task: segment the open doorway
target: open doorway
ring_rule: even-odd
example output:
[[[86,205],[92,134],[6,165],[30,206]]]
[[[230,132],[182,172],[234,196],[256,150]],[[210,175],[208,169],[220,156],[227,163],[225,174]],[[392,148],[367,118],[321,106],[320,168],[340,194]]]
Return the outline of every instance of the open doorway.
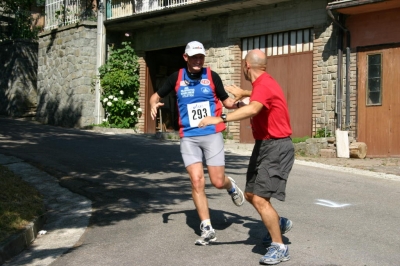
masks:
[[[148,83],[147,98],[149,99],[153,93],[158,91],[162,87],[168,76],[182,68],[186,66],[183,56],[185,46],[181,47],[178,47],[154,51],[150,51],[146,52],[146,62],[148,69],[147,81]],[[157,133],[158,132],[174,132],[179,130],[178,119],[178,111],[176,101],[176,95],[174,90],[168,95],[161,100],[165,104],[158,111],[156,122],[147,124],[147,132]]]

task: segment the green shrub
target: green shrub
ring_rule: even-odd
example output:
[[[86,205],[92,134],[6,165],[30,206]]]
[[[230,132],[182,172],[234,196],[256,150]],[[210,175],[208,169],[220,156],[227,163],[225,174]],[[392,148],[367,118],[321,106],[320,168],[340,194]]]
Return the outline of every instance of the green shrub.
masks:
[[[320,128],[320,130],[319,128],[314,136],[314,138],[318,138],[331,137],[331,131],[328,129],[324,128]]]
[[[139,67],[138,58],[129,42],[122,42],[122,48],[111,50],[109,58],[105,64],[99,68],[101,87],[102,87],[101,98],[101,102],[105,110],[106,117],[103,121],[103,126],[119,128],[131,128],[135,127],[142,112],[139,102]]]

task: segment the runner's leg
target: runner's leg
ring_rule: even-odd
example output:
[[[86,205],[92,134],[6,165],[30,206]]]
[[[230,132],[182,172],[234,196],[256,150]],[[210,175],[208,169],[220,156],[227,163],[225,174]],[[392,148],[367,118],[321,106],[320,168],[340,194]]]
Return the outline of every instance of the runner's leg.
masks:
[[[254,207],[260,215],[263,222],[269,232],[271,236],[272,242],[279,243],[283,243],[282,236],[280,229],[279,220],[279,215],[273,207],[271,203],[269,198],[263,198],[259,196],[250,193],[246,193],[246,198]]]
[[[202,221],[210,218],[208,206],[208,203],[205,192],[205,181],[203,168],[203,164],[199,162],[200,163],[195,163],[188,166],[186,168],[189,174],[191,180],[192,190],[192,197],[200,219]]]

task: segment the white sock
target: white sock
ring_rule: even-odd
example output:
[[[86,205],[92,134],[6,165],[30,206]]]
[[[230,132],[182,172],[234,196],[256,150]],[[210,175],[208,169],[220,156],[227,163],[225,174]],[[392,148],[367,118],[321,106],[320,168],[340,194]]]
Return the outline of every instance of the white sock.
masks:
[[[272,242],[271,245],[274,245],[279,246],[280,249],[286,250],[286,246],[285,245],[280,243]]]
[[[231,193],[235,191],[236,190],[236,186],[234,182],[231,181],[231,185],[232,185],[231,189],[227,189],[228,192]]]
[[[210,219],[205,219],[207,220],[203,220],[201,223],[203,226],[203,228],[209,226],[210,230],[213,229],[211,223]]]

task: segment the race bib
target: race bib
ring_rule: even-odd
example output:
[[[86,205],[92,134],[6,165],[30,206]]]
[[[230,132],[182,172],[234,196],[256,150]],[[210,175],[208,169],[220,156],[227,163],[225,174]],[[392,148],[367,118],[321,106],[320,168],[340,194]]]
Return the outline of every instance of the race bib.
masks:
[[[205,117],[207,116],[211,116],[210,108],[210,104],[207,100],[203,102],[195,103],[187,105],[190,127],[198,127],[199,122]]]

